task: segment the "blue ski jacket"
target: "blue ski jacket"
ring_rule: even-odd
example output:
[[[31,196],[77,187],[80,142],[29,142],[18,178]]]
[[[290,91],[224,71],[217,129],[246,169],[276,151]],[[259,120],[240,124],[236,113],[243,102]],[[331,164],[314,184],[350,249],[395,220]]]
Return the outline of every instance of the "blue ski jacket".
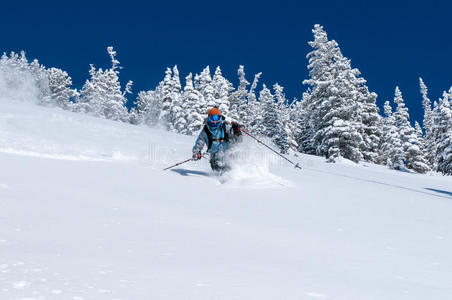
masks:
[[[206,123],[207,129],[211,132],[213,141],[210,149],[208,153],[214,154],[221,151],[225,151],[229,149],[230,143],[238,139],[234,135],[234,133],[230,124],[226,123],[222,126],[225,121],[224,119],[221,119],[218,128],[213,128],[207,121]],[[201,152],[204,146],[209,144],[209,139],[207,134],[204,129],[200,133],[198,137],[192,150],[194,154],[195,153]],[[229,142],[223,141],[224,142],[219,141],[225,138],[225,134],[228,134]],[[221,129],[224,128],[224,130]]]

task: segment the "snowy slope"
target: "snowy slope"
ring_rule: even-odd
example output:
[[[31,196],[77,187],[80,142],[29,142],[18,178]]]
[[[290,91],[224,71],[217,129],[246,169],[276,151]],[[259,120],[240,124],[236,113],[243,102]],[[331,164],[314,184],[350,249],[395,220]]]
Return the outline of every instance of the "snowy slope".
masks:
[[[296,170],[251,141],[244,142],[231,175],[220,177],[211,174],[206,160],[188,163],[172,171],[161,171],[163,167],[189,157],[194,138],[23,103],[1,100],[0,106],[0,299],[344,299],[452,299],[452,178],[433,175],[421,175],[391,171],[383,167],[368,164],[356,165],[347,161],[329,165],[321,158],[302,155],[292,158],[302,162],[304,170]]]

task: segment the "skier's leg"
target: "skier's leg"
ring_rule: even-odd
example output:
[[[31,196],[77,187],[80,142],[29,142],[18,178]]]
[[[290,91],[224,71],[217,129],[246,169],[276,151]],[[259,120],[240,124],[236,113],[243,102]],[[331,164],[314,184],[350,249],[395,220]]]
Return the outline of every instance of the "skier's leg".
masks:
[[[213,171],[218,171],[220,170],[218,165],[217,162],[216,154],[211,154],[210,157],[210,164]]]
[[[215,160],[217,170],[223,173],[230,170],[231,169],[227,162],[226,151],[218,151],[220,152],[216,153]]]

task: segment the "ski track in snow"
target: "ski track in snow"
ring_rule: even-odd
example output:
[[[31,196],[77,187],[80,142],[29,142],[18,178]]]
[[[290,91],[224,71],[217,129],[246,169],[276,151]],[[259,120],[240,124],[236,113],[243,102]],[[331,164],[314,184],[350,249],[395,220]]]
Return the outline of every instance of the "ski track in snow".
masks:
[[[320,299],[353,300],[371,299],[402,300],[448,299],[452,293],[452,256],[452,222],[450,216],[452,205],[452,178],[434,175],[420,175],[393,171],[372,164],[358,165],[346,160],[328,165],[322,158],[299,154],[290,158],[301,163],[303,170],[294,168],[252,141],[246,140],[231,160],[233,170],[222,175],[211,172],[207,159],[188,163],[167,171],[161,171],[164,167],[189,158],[194,138],[53,109],[1,100],[0,109],[0,299],[263,299]]]
[[[356,177],[344,174],[337,173],[321,170],[310,168],[305,168],[305,170],[313,171],[340,177],[347,178],[358,181],[366,182],[381,185],[390,187],[398,189],[402,189],[413,192],[418,193],[424,194],[440,198],[448,199],[452,199],[452,192],[433,189],[431,188],[423,188],[426,190],[436,191],[438,193],[432,193],[403,186],[389,183],[380,181],[361,178]],[[448,196],[442,196],[444,195],[450,195]]]

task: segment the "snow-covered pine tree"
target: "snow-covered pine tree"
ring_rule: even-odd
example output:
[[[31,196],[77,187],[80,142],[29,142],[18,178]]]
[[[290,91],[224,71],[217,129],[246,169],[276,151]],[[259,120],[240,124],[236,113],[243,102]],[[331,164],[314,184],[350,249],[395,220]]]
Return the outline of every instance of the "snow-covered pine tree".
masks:
[[[116,58],[117,53],[113,49],[110,45],[107,49],[110,56],[112,63],[112,67],[105,71],[106,79],[105,101],[103,106],[104,110],[104,114],[107,119],[119,121],[128,122],[128,111],[125,105],[127,101],[126,94],[131,94],[131,89],[133,82],[129,80],[126,85],[124,91],[121,90],[121,85],[119,79],[120,62]]]
[[[22,51],[19,56],[16,52],[11,52],[9,56],[4,52],[0,60],[0,94],[5,98],[13,100],[38,102],[41,92],[38,87],[32,74],[29,69],[29,65],[24,52]]]
[[[58,94],[58,99],[60,100],[64,98],[63,93],[65,92],[61,91],[55,93],[55,89],[51,91],[51,88],[55,88],[55,80],[60,80],[56,77],[50,78],[49,75],[58,76],[62,74],[56,75],[55,68],[48,70],[42,65],[36,59],[29,63],[24,51],[20,51],[20,55],[12,51],[9,58],[5,52],[0,61],[0,67],[2,68],[2,72],[8,74],[3,78],[7,83],[7,88],[16,89],[17,95],[7,97],[12,99],[19,98],[23,99],[28,97],[23,97],[20,95],[28,90],[28,94],[32,94],[27,98],[36,99],[38,104],[47,105],[61,104],[56,102],[54,97]],[[70,92],[66,81],[66,88],[62,88],[67,92]],[[7,94],[6,89],[2,94]],[[65,104],[62,108],[68,108]],[[69,76],[69,85],[71,84]],[[66,77],[68,77],[67,73],[65,72]],[[61,78],[63,81],[67,79]],[[74,90],[71,92],[76,94]],[[52,79],[52,83],[49,81]]]
[[[314,40],[307,43],[314,49],[306,56],[309,61],[308,67],[310,79],[302,81],[313,88],[308,87],[307,92],[304,93],[300,107],[301,108],[300,119],[300,132],[297,138],[297,142],[299,146],[299,151],[311,154],[323,155],[323,150],[317,148],[314,138],[317,128],[319,128],[321,119],[320,114],[321,107],[324,100],[327,96],[329,92],[329,88],[328,84],[333,80],[333,60],[334,52],[338,51],[335,42],[328,41],[328,37],[322,26],[316,24],[313,30]]]
[[[152,91],[140,91],[138,94],[133,106],[130,111],[129,118],[130,116],[130,123],[136,125],[140,125],[144,123],[144,117],[146,113],[150,98],[152,97]]]
[[[311,91],[309,88],[308,91],[304,93],[301,101],[296,104],[296,121],[297,119],[296,128],[297,128],[296,141],[298,146],[297,150],[302,153],[311,154],[316,154],[316,150],[314,147],[313,137],[314,137],[314,128],[312,123],[313,119],[311,115],[312,113],[312,108],[310,100]]]
[[[161,107],[162,103],[160,95],[163,86],[163,82],[153,91],[141,91],[139,92],[134,106],[131,110],[130,115],[130,122],[137,125],[142,124],[146,125],[150,127],[158,124],[161,111]]]
[[[181,90],[182,86],[181,85],[179,71],[177,67],[177,65],[176,64],[173,68],[173,78],[172,76],[173,84],[173,90],[172,92],[176,94],[179,94]]]
[[[82,88],[79,99],[77,101],[75,107],[75,111],[80,112],[86,113],[90,113],[96,115],[102,110],[102,105],[101,101],[103,93],[103,90],[100,84],[101,80],[100,77],[104,75],[102,69],[97,70],[91,63],[89,72],[90,78],[85,83]]]
[[[28,70],[28,61],[23,50],[20,53],[20,57],[19,59],[19,54],[12,52],[8,55],[4,52],[0,60],[0,67],[2,67],[2,69],[9,68],[24,71]]]
[[[401,143],[402,143],[403,153],[406,164],[406,167],[417,172],[425,173],[428,168],[425,163],[424,153],[421,152],[418,145],[416,143],[417,138],[414,129],[409,122],[409,117],[408,108],[405,106],[402,94],[397,86],[395,92],[394,103],[397,104],[396,112],[394,114],[396,125],[399,131]]]
[[[298,118],[299,115],[297,109],[297,103],[300,103],[299,102],[295,97],[289,105],[288,110],[288,121],[285,127],[288,137],[288,142],[289,148],[293,150],[293,151],[297,151],[298,147],[298,143],[297,143],[296,139],[299,133],[299,129]]]
[[[71,102],[71,99],[77,97],[78,93],[77,91],[71,88],[72,84],[71,78],[68,73],[57,68],[51,68],[47,70],[50,92],[51,93],[50,97],[52,102],[56,105],[64,109],[69,110],[73,110],[73,102]]]
[[[248,92],[247,87],[250,83],[246,79],[244,68],[241,64],[237,72],[239,79],[239,85],[236,91],[231,94],[230,101],[230,106],[229,113],[231,119],[239,122],[240,124],[245,122],[242,120],[246,120],[247,106],[247,96]]]
[[[443,98],[441,98],[439,103],[433,112],[434,128],[434,134],[436,138],[437,149],[436,158],[435,162],[436,170],[444,174],[452,175],[452,114],[451,107],[452,91],[452,87],[447,94],[447,92],[443,92]]]
[[[276,100],[276,104],[277,108],[279,111],[283,111],[284,109],[288,108],[288,103],[287,99],[284,94],[284,88],[280,85],[277,83],[276,82],[273,86],[273,88]]]
[[[359,92],[358,96],[358,100],[361,104],[361,110],[358,117],[360,117],[362,124],[361,128],[362,130],[361,135],[363,139],[360,145],[361,152],[364,160],[374,163],[378,161],[378,149],[382,133],[381,126],[381,117],[379,113],[379,110],[376,104],[377,94],[369,91],[367,86],[365,85],[366,81],[362,78],[359,78],[356,82],[360,84],[356,87]]]
[[[162,98],[161,113],[159,117],[159,118],[166,127],[169,128],[171,121],[172,99],[173,88],[172,71],[170,68],[167,68],[165,74],[164,81],[163,79]]]
[[[199,74],[195,74],[193,77],[193,85],[196,90],[201,93],[200,80],[200,76]]]
[[[438,161],[438,171],[442,172],[445,175],[452,175],[452,130],[449,130],[449,131],[444,141],[442,142],[441,147],[441,148],[445,149],[441,152],[441,155]]]
[[[51,104],[51,93],[49,85],[49,80],[46,69],[44,66],[39,63],[37,59],[34,59],[29,65],[29,69],[31,73],[35,80],[36,85],[38,88],[40,92],[39,98],[40,102],[40,104],[46,105]]]
[[[138,94],[133,106],[130,110],[129,115],[129,122],[134,125],[139,125],[143,124],[143,120],[144,108],[146,107],[145,96],[146,92],[142,91],[141,90]]]
[[[274,91],[276,100],[276,105],[279,122],[283,125],[280,129],[280,141],[276,143],[280,148],[282,153],[287,153],[288,149],[296,150],[298,145],[295,140],[296,133],[296,118],[293,112],[295,108],[295,105],[289,105],[287,98],[285,96],[283,87],[276,83],[273,86]],[[295,99],[292,103],[293,104],[297,102]]]
[[[259,97],[259,101],[262,107],[262,118],[260,119],[260,123],[255,129],[256,133],[269,137],[278,147],[282,153],[287,153],[289,148],[286,134],[285,129],[278,114],[278,109],[277,104],[274,100],[274,96],[272,95],[270,90],[264,84],[263,88],[260,92]]]
[[[177,66],[174,66],[173,71],[172,83],[171,104],[172,102],[170,116],[171,114],[171,120],[169,126],[170,131],[172,131],[183,134],[187,134],[187,124],[185,106],[180,92],[181,88],[179,73]]]
[[[9,60],[10,60],[7,54],[5,53],[7,52],[3,52],[3,53],[0,59],[0,68],[2,68],[2,69],[10,63]]]
[[[313,141],[317,154],[326,156],[330,162],[334,162],[336,158],[343,157],[359,163],[362,158],[360,147],[363,139],[361,135],[363,131],[360,117],[361,105],[357,88],[362,84],[362,80],[357,82],[358,71],[351,68],[349,60],[342,55],[337,43],[333,40],[328,42],[326,33],[321,25],[315,25],[314,32],[314,41],[309,43],[314,49],[308,55],[311,80],[305,80],[305,84],[309,84],[312,88],[310,98],[311,104],[308,109],[312,109],[312,115],[315,135]]]
[[[380,141],[378,153],[379,154],[378,159],[378,163],[384,165],[390,166],[389,160],[389,154],[393,145],[390,142],[390,137],[389,133],[391,129],[391,127],[395,125],[392,114],[392,108],[388,100],[384,104],[384,116],[381,120],[382,135]]]
[[[215,91],[212,85],[212,79],[210,73],[210,68],[208,65],[201,73],[198,77],[197,79],[199,83],[196,86],[198,90],[202,95],[206,103],[206,108],[207,110],[213,107],[216,107],[215,96],[214,98]]]
[[[415,125],[414,130],[415,128],[415,134],[418,140],[421,141],[420,146],[419,146],[422,151],[424,150],[423,133],[422,129],[418,121],[415,121]]]
[[[262,110],[262,114],[256,117],[253,124],[252,130],[255,134],[259,135],[263,135],[272,138],[272,140],[277,137],[278,133],[276,127],[278,120],[276,105],[274,101],[274,97],[264,83],[262,90],[261,90],[259,94],[259,104]]]
[[[408,149],[408,157],[407,164],[410,163],[409,168],[419,173],[424,174],[430,169],[428,165],[427,161],[425,157],[424,146],[424,140],[422,136],[422,130],[418,122],[416,120],[415,125],[415,136],[414,140],[412,144]]]
[[[384,112],[386,117],[382,120],[383,124],[383,133],[380,144],[379,151],[379,159],[380,163],[384,164],[393,169],[400,170],[405,168],[403,149],[401,141],[394,114],[392,112],[392,108],[390,105],[389,101],[386,101],[384,105]]]
[[[336,81],[338,81],[337,86],[340,86],[339,91],[342,91],[343,102],[340,110],[344,110],[346,106],[350,113],[341,116],[342,120],[348,120],[350,128],[357,130],[359,134],[352,136],[350,141],[353,143],[359,142],[359,155],[362,154],[363,160],[374,162],[378,159],[378,146],[380,142],[381,131],[380,126],[381,122],[378,108],[376,104],[377,94],[369,91],[366,85],[367,81],[362,77],[359,70],[351,67],[351,61],[342,55],[340,50],[333,56],[334,64],[338,70]]]
[[[247,96],[247,101],[246,112],[244,115],[243,123],[252,133],[257,134],[262,134],[262,128],[260,128],[261,124],[262,114],[262,108],[256,97],[255,90],[259,81],[259,79],[262,74],[262,72],[255,74],[254,79]]]
[[[130,80],[127,85],[124,92],[121,91],[121,87],[119,79],[119,72],[117,68],[113,69],[107,69],[105,74],[106,84],[106,88],[104,96],[103,107],[103,111],[101,116],[111,120],[127,122],[129,121],[128,111],[126,107],[127,98],[125,96],[126,93],[131,93],[131,87],[132,83]]]
[[[424,170],[419,170],[419,173],[425,173],[430,170],[430,167],[427,160],[425,156],[425,141],[424,141],[422,129],[419,123],[416,120],[415,125],[415,129],[416,139],[417,137],[415,144],[419,146],[420,151],[424,154],[423,157],[425,166],[422,166],[423,169],[426,169]]]
[[[225,116],[229,116],[229,110],[231,105],[230,100],[231,93],[234,89],[232,84],[227,79],[222,76],[221,68],[218,66],[213,77],[211,84],[214,90],[215,105],[220,109],[221,113]]]
[[[115,52],[111,46],[106,48],[111,58],[112,65],[110,69],[102,70],[103,69],[96,70],[92,64],[91,66],[90,73],[91,79],[87,80],[81,91],[82,100],[81,98],[82,106],[85,106],[84,110],[90,112],[99,117],[118,121],[129,122],[128,109],[124,106],[127,100],[125,96],[126,94],[131,92],[132,81],[129,81],[126,86],[123,92],[121,89],[121,85],[119,79],[119,62],[116,58],[116,50]]]
[[[186,105],[187,119],[187,134],[192,135],[199,133],[203,126],[205,117],[205,103],[203,103],[204,99],[198,90],[195,89],[193,85],[192,74],[191,72],[186,78],[186,84],[182,95],[183,101]]]
[[[424,142],[425,143],[424,152],[429,167],[433,167],[435,159],[436,147],[435,140],[433,132],[433,117],[430,98],[429,100],[428,95],[428,90],[422,78],[419,78],[421,94],[422,94],[424,111],[424,116],[423,125],[425,133]]]

